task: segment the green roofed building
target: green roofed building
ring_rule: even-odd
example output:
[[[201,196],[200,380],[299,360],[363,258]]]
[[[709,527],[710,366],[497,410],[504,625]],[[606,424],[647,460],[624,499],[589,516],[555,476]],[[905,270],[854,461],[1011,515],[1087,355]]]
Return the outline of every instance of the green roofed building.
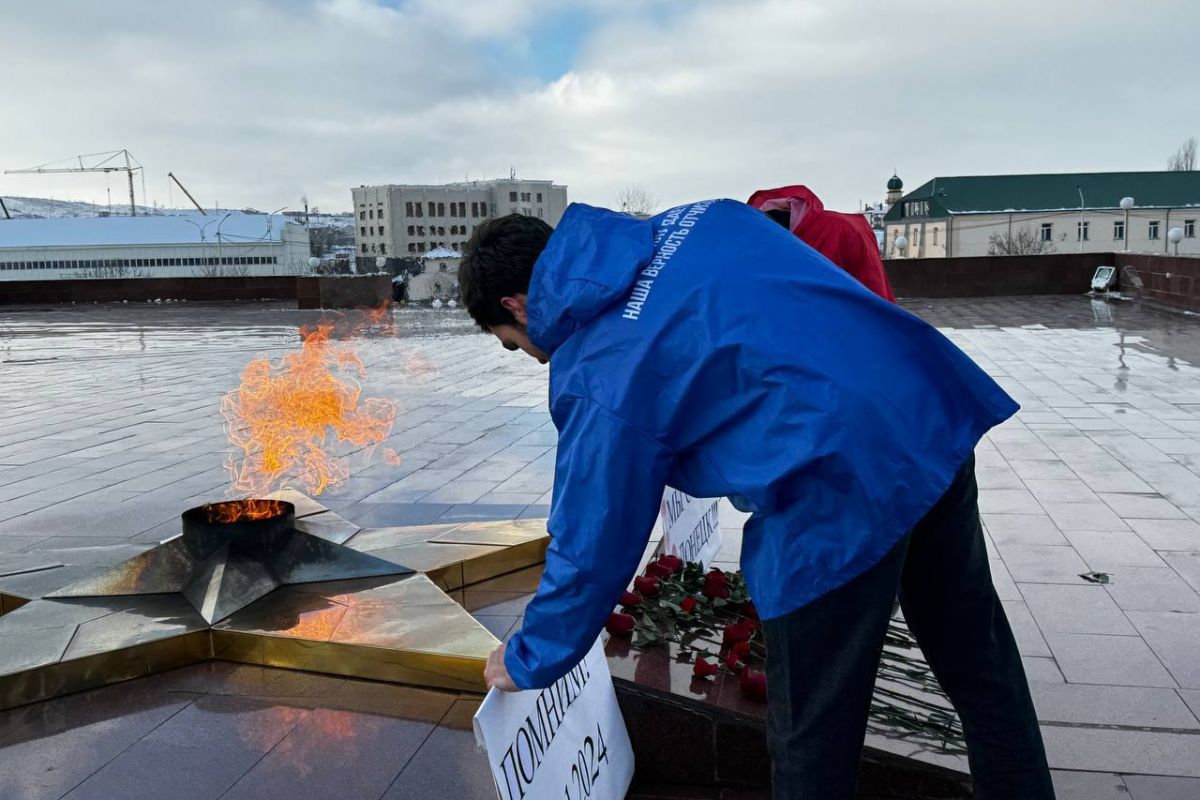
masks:
[[[884,257],[930,258],[1049,252],[1109,252],[1120,249],[1141,252],[1175,252],[1176,244],[1170,240],[1170,230],[1179,228],[1178,253],[1200,255],[1197,223],[1200,219],[1200,171],[1164,171],[937,177],[904,194],[901,180],[894,174],[887,184],[890,208],[885,217]],[[1132,204],[1127,210],[1121,202],[1132,197]]]

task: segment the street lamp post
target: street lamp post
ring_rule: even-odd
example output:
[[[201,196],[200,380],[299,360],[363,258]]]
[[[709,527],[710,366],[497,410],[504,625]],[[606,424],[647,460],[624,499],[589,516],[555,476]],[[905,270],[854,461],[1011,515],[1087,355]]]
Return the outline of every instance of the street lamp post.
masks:
[[[905,236],[901,235],[894,242],[896,248],[901,258],[903,258],[909,242]]]
[[[216,220],[212,220],[208,222],[203,226],[200,225],[194,221],[186,218],[187,217],[180,217],[181,220],[192,225],[198,229],[201,243],[205,243],[205,231],[208,226],[216,222]]]
[[[217,274],[222,274],[221,270],[223,266],[222,255],[222,242],[220,230],[221,224],[231,216],[233,212],[229,212],[217,222],[216,234],[218,257]]]
[[[1085,201],[1081,186],[1077,186],[1077,190],[1079,194],[1080,202],[1080,218],[1077,236],[1079,244],[1079,252],[1083,252],[1084,246],[1084,219]]]
[[[1178,227],[1171,227],[1167,233],[1167,238],[1170,243],[1174,245],[1174,253],[1177,257],[1179,244],[1184,237],[1184,231]]]
[[[179,217],[183,221],[192,225],[198,229],[200,238],[200,243],[202,244],[206,242],[205,235],[205,231],[208,226],[217,222],[218,221],[214,219],[207,222],[202,226],[196,222],[185,217]],[[204,275],[203,269],[199,274]]]
[[[1134,197],[1126,196],[1119,201],[1119,206],[1124,212],[1123,242],[1125,251],[1129,252],[1129,240],[1131,233],[1129,225],[1129,213],[1135,204]]]

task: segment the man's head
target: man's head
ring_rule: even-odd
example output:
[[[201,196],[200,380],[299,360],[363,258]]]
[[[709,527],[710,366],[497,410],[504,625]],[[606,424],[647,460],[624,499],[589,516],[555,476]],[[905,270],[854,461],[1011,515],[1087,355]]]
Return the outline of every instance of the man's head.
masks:
[[[483,331],[494,334],[507,350],[521,349],[544,364],[549,357],[530,342],[527,332],[526,302],[534,264],[544,249],[553,229],[541,219],[517,214],[509,214],[486,222],[478,227],[465,246],[458,275],[461,296],[469,313]]]

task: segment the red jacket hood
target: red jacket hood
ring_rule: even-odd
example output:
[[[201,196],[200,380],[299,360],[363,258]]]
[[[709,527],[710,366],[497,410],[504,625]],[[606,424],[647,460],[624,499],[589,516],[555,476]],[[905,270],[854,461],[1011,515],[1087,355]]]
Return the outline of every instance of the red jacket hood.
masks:
[[[884,269],[875,233],[862,215],[827,211],[818,197],[805,185],[794,185],[756,191],[746,202],[752,207],[762,211],[788,210],[789,214],[789,228],[796,236],[857,279],[871,291],[892,302],[895,298]]]

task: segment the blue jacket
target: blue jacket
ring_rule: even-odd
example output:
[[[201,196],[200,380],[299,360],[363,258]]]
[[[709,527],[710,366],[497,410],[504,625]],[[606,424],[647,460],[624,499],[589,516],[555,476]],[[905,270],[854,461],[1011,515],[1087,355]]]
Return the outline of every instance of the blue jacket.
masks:
[[[656,518],[665,485],[699,497],[725,496],[751,516],[744,529],[741,564],[758,611],[768,619],[788,613],[849,581],[876,563],[934,505],[984,433],[1017,411],[1018,405],[957,347],[921,319],[878,297],[766,216],[735,200],[716,200],[682,206],[645,220],[579,204],[571,204],[534,268],[528,298],[528,334],[550,356],[550,410],[559,435],[549,530],[552,536],[541,583],[506,651],[506,666],[519,688],[546,687],[584,656],[636,570]]]

